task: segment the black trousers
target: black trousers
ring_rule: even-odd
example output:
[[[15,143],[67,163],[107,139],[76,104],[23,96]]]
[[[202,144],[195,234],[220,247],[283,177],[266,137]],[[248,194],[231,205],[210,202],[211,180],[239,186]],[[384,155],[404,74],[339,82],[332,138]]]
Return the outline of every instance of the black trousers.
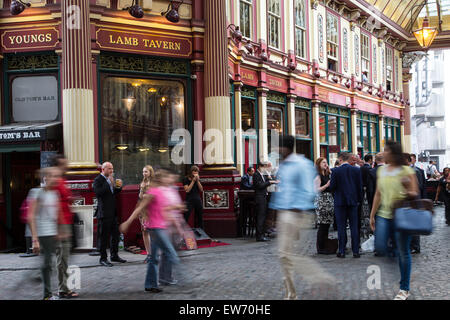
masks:
[[[203,223],[203,207],[202,202],[200,197],[196,198],[191,198],[186,200],[187,211],[184,213],[184,217],[187,223],[188,223],[189,219],[192,209],[196,210],[195,211],[195,226],[193,227],[205,229],[204,228]]]
[[[450,225],[450,196],[444,196],[445,212],[446,224]]]
[[[317,249],[321,251],[326,249],[326,243],[328,239],[329,230],[330,224],[320,224],[318,225],[317,238]]]
[[[108,244],[110,244],[110,254],[112,258],[118,256],[118,249],[120,237],[119,226],[117,219],[117,216],[113,218],[102,218],[98,220],[98,228],[100,236],[100,249],[101,259],[107,259],[107,252],[106,252]]]
[[[255,195],[256,215],[256,238],[258,239],[263,237],[264,235],[265,229],[264,231],[267,212],[267,200],[266,196],[261,195],[257,195],[256,197]]]

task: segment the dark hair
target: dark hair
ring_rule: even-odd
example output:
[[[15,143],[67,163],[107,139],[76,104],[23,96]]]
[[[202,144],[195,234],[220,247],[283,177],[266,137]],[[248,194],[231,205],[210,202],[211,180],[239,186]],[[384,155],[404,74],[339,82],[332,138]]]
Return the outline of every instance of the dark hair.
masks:
[[[351,157],[352,155],[348,152],[343,152],[339,153],[339,154],[338,158],[343,160],[344,161],[348,161]]]
[[[295,139],[293,136],[289,135],[284,135],[280,137],[280,147],[284,147],[292,151],[294,150]]]
[[[388,163],[395,166],[399,166],[406,165],[406,160],[403,153],[401,144],[400,143],[395,141],[390,140],[386,142],[386,146],[384,147],[388,148],[391,154],[392,160],[391,158],[392,163]]]
[[[409,153],[403,153],[403,157],[405,162],[407,163],[411,162],[411,157]]]
[[[433,160],[430,160],[429,163],[432,164],[433,162]]]
[[[191,167],[189,171],[189,175],[188,173],[187,177],[192,179],[193,177],[193,172],[199,172],[200,170],[198,166],[195,165],[191,166]]]
[[[53,167],[58,167],[59,165],[60,160],[65,159],[65,156],[62,154],[55,154],[57,155],[53,155],[50,160],[50,166]]]
[[[254,167],[252,167],[248,167],[246,171],[247,171],[248,174],[253,168]]]
[[[364,156],[364,161],[367,162],[372,161],[373,159],[373,155],[368,154]]]
[[[412,158],[417,159],[416,155],[412,153],[410,154],[410,158],[411,160],[409,161],[412,161]]]

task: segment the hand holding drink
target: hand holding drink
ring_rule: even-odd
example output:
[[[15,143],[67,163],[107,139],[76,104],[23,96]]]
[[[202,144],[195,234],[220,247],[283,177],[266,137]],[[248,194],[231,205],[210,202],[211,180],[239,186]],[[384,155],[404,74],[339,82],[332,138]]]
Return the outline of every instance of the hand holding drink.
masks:
[[[116,178],[115,183],[116,188],[121,188],[123,184],[122,180],[121,179],[117,179]]]

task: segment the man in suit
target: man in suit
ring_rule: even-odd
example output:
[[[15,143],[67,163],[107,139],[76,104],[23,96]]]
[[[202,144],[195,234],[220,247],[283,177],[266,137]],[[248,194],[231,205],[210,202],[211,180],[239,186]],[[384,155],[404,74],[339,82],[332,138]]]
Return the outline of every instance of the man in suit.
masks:
[[[377,172],[378,168],[384,165],[384,154],[382,152],[375,154],[375,166],[371,169],[369,170],[367,178],[367,191],[366,189],[369,204],[370,210],[372,209],[373,201],[376,189]]]
[[[256,241],[269,241],[269,239],[264,236],[264,229],[267,212],[267,197],[268,193],[267,191],[267,187],[277,182],[273,180],[270,180],[265,177],[266,173],[266,163],[259,163],[258,168],[253,177],[253,187],[255,191],[256,215]]]
[[[243,190],[253,190],[253,176],[255,172],[255,169],[252,167],[248,167],[247,170],[246,174],[243,175],[241,180],[240,189]]]
[[[352,243],[352,249],[354,258],[360,258],[359,249],[360,242],[358,228],[358,206],[362,201],[362,179],[360,169],[349,164],[352,155],[346,152],[342,152],[339,156],[340,164],[338,168],[333,169],[331,176],[330,188],[334,195],[334,200],[335,212],[338,230],[338,236],[339,248],[337,256],[340,258],[345,258],[345,251],[347,240],[346,226],[348,219],[350,224]]]
[[[409,154],[407,158],[409,166],[413,168],[416,174],[417,179],[419,188],[419,195],[421,199],[425,198],[425,171],[415,166],[416,161],[416,155],[414,154]],[[411,246],[411,253],[415,254],[420,253],[420,236],[418,235],[414,235],[416,236],[412,236],[411,243],[410,248]]]
[[[113,176],[113,166],[109,161],[102,164],[102,173],[96,177],[93,184],[93,188],[97,198],[98,203],[97,207],[96,216],[98,220],[98,231],[100,234],[100,265],[110,267],[114,266],[107,260],[107,246],[110,242],[110,249],[111,261],[123,263],[127,261],[120,258],[118,252],[119,239],[120,237],[118,219],[116,209],[116,196],[122,189],[122,182],[119,180],[115,180]]]

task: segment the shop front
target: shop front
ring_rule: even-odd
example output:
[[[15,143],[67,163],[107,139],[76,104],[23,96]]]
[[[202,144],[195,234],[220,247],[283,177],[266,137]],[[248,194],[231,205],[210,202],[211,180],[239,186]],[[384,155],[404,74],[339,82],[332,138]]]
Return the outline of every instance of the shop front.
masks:
[[[296,148],[296,152],[303,155],[309,159],[313,161],[313,135],[311,107],[311,103],[309,100],[302,98],[296,98],[295,103],[295,126]]]

